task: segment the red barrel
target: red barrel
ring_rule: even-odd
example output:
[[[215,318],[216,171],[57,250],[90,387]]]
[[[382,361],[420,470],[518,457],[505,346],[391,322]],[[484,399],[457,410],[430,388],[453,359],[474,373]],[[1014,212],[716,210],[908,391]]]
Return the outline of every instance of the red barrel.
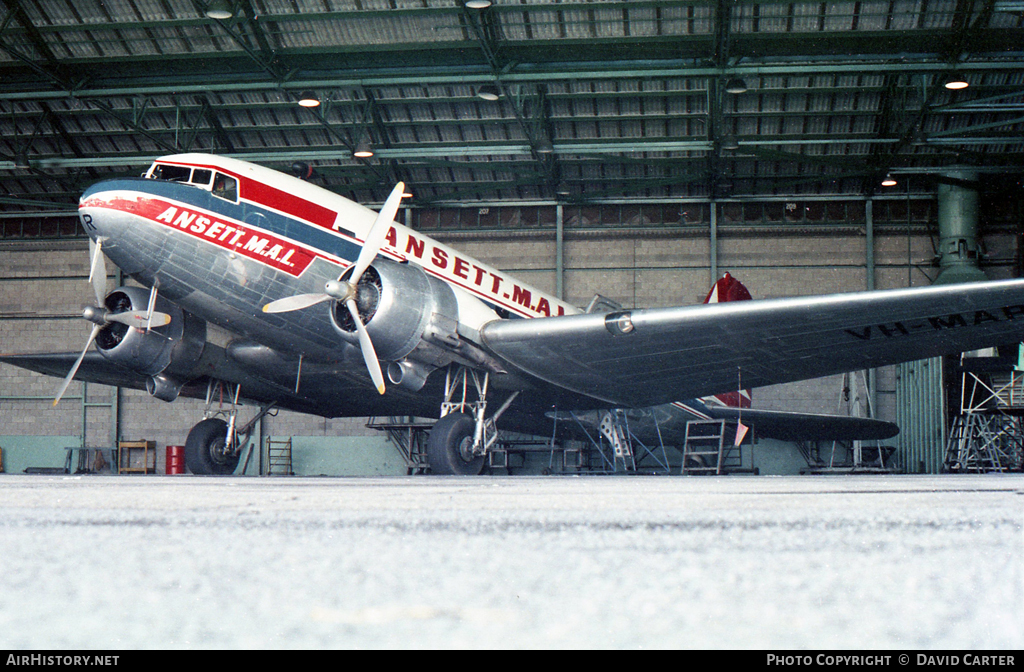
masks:
[[[166,448],[166,461],[165,474],[185,474],[185,450],[184,446],[174,446],[168,445]]]

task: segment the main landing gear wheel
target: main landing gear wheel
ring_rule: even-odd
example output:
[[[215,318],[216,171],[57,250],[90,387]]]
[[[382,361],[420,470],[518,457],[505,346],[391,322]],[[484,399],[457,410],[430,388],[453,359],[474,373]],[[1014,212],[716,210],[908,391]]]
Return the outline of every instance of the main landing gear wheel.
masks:
[[[451,413],[439,419],[430,432],[427,444],[427,454],[432,474],[451,475],[478,475],[482,472],[485,455],[474,456],[472,452],[475,421],[470,415],[463,413]]]
[[[197,423],[188,434],[185,447],[185,462],[191,473],[198,475],[229,475],[234,473],[239,461],[239,454],[231,452],[230,447],[226,447],[227,422],[218,418],[210,418]]]

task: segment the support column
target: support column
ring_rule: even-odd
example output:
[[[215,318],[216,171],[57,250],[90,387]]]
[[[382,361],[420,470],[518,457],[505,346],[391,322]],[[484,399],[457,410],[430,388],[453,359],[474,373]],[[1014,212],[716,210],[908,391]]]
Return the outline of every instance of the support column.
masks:
[[[866,268],[866,289],[870,291],[875,289],[875,262],[874,239],[873,210],[873,200],[868,199],[865,204],[865,221],[866,239],[865,246]]]
[[[562,204],[556,205],[556,263],[555,294],[558,299],[564,300],[564,213]]]
[[[865,246],[866,281],[866,290],[871,291],[875,289],[875,262],[874,239],[873,208],[873,200],[868,199],[865,204],[865,231],[866,235]],[[876,369],[869,369],[867,373],[867,384],[869,400],[871,411],[871,417],[875,417],[877,410],[877,390]]]
[[[966,282],[984,281],[989,279],[979,267],[978,235],[977,230],[979,216],[978,191],[973,186],[977,181],[977,172],[970,170],[954,170],[946,174],[947,182],[940,182],[937,189],[940,268],[940,272],[933,284],[939,285]]]
[[[718,269],[717,221],[717,204],[713,199],[710,203],[710,272],[711,276],[709,286],[714,285],[717,281],[719,276]]]

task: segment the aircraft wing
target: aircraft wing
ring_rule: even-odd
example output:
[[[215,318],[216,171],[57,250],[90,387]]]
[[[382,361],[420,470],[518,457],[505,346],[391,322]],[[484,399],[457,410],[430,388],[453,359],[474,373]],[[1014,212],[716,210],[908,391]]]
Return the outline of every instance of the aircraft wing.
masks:
[[[241,398],[249,402],[263,403],[274,402],[281,408],[327,417],[383,415],[396,415],[404,411],[427,415],[435,413],[439,405],[432,400],[442,392],[436,391],[429,397],[398,389],[387,398],[367,394],[371,384],[360,369],[343,363],[309,363],[304,367],[300,389],[295,391],[296,375],[295,365],[268,357],[263,366],[247,365],[233,360],[222,347],[208,343],[199,362],[189,374],[180,392],[181,397],[204,399],[210,379],[241,385]],[[110,361],[97,351],[93,350],[86,354],[74,380],[145,390],[147,377]],[[0,362],[62,379],[71,368],[80,353],[0,354]]]
[[[745,408],[741,410],[734,407],[710,407],[707,412],[714,418],[735,422],[739,421],[748,426],[752,426],[759,437],[790,441],[883,440],[899,434],[899,427],[893,423],[875,419],[836,415],[814,414],[761,410]]]
[[[782,299],[748,301],[523,320],[494,321],[484,326],[480,334],[486,346],[510,365],[550,383],[622,407],[647,406],[742,389],[801,380],[1020,341],[1024,335],[1024,280],[1004,281]]]
[[[113,363],[102,356],[99,352],[93,351],[86,354],[74,380],[131,388],[145,389],[145,377]],[[22,368],[62,379],[70,370],[80,353],[66,352],[60,353],[9,354],[0,355],[0,362],[11,364]]]

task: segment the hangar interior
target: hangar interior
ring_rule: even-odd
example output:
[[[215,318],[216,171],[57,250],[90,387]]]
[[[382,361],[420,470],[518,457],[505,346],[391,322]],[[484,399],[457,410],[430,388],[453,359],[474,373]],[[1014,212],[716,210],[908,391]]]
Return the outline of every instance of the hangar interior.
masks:
[[[1017,0],[917,0],[814,2],[723,0],[494,0],[3,0],[0,17],[0,352],[79,351],[89,332],[79,313],[90,298],[88,239],[77,218],[77,199],[88,185],[110,177],[140,175],[156,156],[185,152],[224,154],[288,172],[312,169],[311,182],[377,209],[398,180],[415,195],[399,212],[399,221],[579,306],[598,293],[629,309],[701,303],[714,281],[728,271],[760,299],[1022,276],[1021,168],[1024,163],[1024,4]],[[959,360],[927,361],[754,390],[754,408],[833,413],[869,412],[902,427],[887,449],[760,442],[740,449],[740,469],[769,473],[869,470],[937,473],[947,468],[949,436],[963,430]],[[204,400],[158,401],[141,391],[74,383],[59,407],[50,406],[59,381],[0,363],[0,444],[7,473],[33,468],[94,468],[96,456],[65,449],[152,441],[153,452],[128,451],[127,467],[166,471],[164,446],[179,445],[205,408]],[[364,419],[326,419],[283,412],[260,419],[253,441],[290,440],[294,474],[403,474],[412,470],[398,449],[400,426],[389,435]],[[539,441],[510,438],[509,468],[517,473],[623,470],[578,442],[587,466]],[[1000,465],[963,462],[958,469],[1020,469],[1021,446],[1011,438]],[[1001,420],[990,433],[1020,437],[1015,420]],[[267,454],[246,466],[246,474],[274,469]],[[668,471],[679,474],[679,454],[671,452]],[[110,287],[124,281],[111,266]]]

